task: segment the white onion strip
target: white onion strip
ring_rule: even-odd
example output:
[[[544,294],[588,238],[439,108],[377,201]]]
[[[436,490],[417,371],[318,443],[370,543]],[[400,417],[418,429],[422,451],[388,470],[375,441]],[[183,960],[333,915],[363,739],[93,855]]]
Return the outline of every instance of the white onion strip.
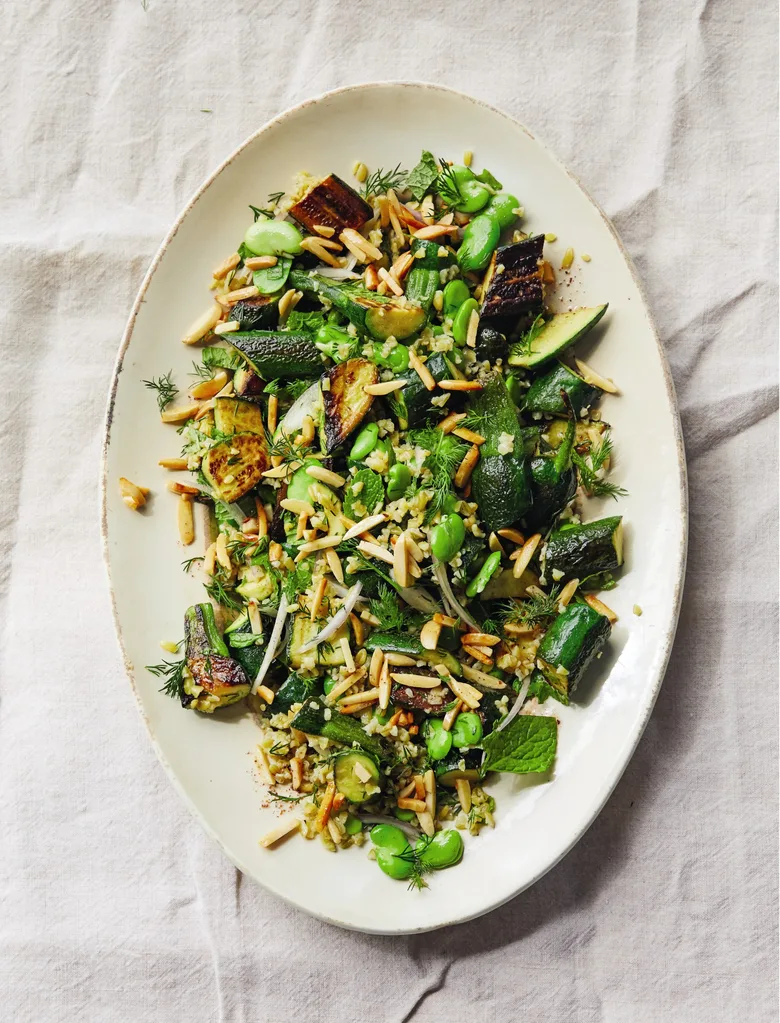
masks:
[[[397,828],[405,833],[409,837],[415,839],[420,837],[421,831],[409,822],[403,821],[393,817],[377,814],[366,814],[358,812],[356,815],[361,822],[368,824],[387,824]]]
[[[321,631],[300,649],[301,654],[308,652],[332,636],[345,624],[359,597],[362,589],[362,582],[358,581],[349,591],[341,608]]]
[[[254,681],[251,692],[255,694],[265,677],[276,654],[285,624],[288,607],[287,597],[282,593],[277,614],[262,664]]]
[[[343,267],[332,267],[324,264],[316,267],[316,272],[321,276],[334,280],[359,279],[360,275],[353,272],[357,261],[356,256],[352,255]]]
[[[435,562],[433,570],[433,575],[438,585],[445,603],[451,613],[460,618],[472,627],[475,631],[480,631],[480,627],[469,613],[457,600],[451,586],[447,575],[446,566],[443,562]]]
[[[519,713],[527,695],[531,680],[531,675],[529,675],[522,684],[515,702],[507,715],[499,725],[493,730],[496,732],[500,731],[507,727],[511,722]]]
[[[289,436],[298,431],[302,428],[305,416],[313,413],[315,406],[319,399],[319,380],[313,384],[297,398],[285,415],[276,431],[277,435],[282,431]]]

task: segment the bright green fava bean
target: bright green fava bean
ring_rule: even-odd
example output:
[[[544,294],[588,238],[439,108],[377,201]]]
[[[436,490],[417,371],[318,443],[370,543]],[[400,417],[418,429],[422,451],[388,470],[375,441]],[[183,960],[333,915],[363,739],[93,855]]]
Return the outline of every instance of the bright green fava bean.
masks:
[[[510,396],[515,405],[520,406],[523,399],[523,390],[521,386],[519,377],[510,371],[505,378],[505,383]]]
[[[452,165],[451,170],[452,176],[456,180],[462,199],[454,206],[459,212],[475,212],[483,208],[490,198],[490,193],[476,177],[470,169],[462,165]]]
[[[369,423],[361,430],[356,439],[350,452],[350,459],[357,461],[365,458],[374,448],[378,441],[378,425],[375,423]]]
[[[336,678],[328,676],[325,680],[323,686],[323,691],[327,696],[336,685]]]
[[[407,466],[401,463],[396,463],[390,468],[387,478],[387,496],[388,500],[393,501],[400,499],[407,489],[411,482],[411,473]]]
[[[459,279],[455,279],[447,283],[443,291],[443,312],[446,317],[452,317],[461,305],[470,298],[469,290],[465,282]]]
[[[391,351],[387,358],[390,369],[397,373],[402,373],[408,369],[409,363],[409,350],[403,345],[398,343]]]
[[[449,492],[444,499],[443,506],[443,510],[448,514],[456,511],[459,503],[459,500],[455,494]]]
[[[432,760],[440,760],[445,758],[450,751],[453,742],[453,738],[450,731],[444,730],[442,721],[438,719],[429,719],[425,732],[425,736],[428,753]]]
[[[453,512],[444,517],[440,523],[431,532],[431,550],[435,558],[441,562],[448,562],[455,556],[462,547],[465,537],[465,526],[461,517]]]
[[[386,824],[378,824],[373,827],[370,832],[370,837],[373,844],[380,850],[394,854],[402,853],[407,849],[409,844],[405,834],[402,830],[392,825]]]
[[[491,198],[485,210],[485,214],[492,215],[498,220],[499,226],[502,230],[510,226],[517,219],[517,215],[514,211],[519,207],[519,200],[514,196],[508,193],[498,193]]]
[[[458,715],[452,729],[452,742],[459,750],[476,745],[481,741],[483,734],[483,728],[481,720],[478,714],[471,712],[465,712]]]
[[[460,832],[454,828],[436,833],[431,840],[424,836],[418,840],[415,847],[424,865],[436,869],[443,869],[456,864],[460,861],[463,855],[463,842]]]
[[[476,217],[465,227],[462,243],[457,254],[458,266],[464,271],[477,271],[485,268],[490,260],[492,254],[498,244],[501,229],[498,220],[494,216],[487,214],[481,214]]]
[[[414,811],[395,808],[394,814],[398,819],[406,822],[410,822],[416,818],[416,814]]]
[[[393,879],[401,880],[405,880],[410,876],[414,869],[414,865],[411,861],[411,857],[407,860],[393,853],[386,849],[382,848],[377,851],[376,859],[381,870]]]
[[[348,815],[344,826],[347,834],[352,835],[359,834],[363,826],[361,821],[357,818],[351,815]]]
[[[386,439],[379,439],[373,451],[380,451],[384,452],[387,458],[387,462],[388,468],[393,466],[395,462],[395,455],[391,443]]]
[[[472,312],[479,310],[479,304],[476,299],[470,298],[458,308],[453,319],[452,330],[455,342],[461,345],[465,344],[468,331],[468,327]]]
[[[296,255],[302,252],[301,244],[302,236],[300,232],[293,224],[283,221],[262,219],[250,226],[245,235],[244,241],[247,248],[256,255],[279,255],[283,254]]]
[[[501,553],[497,551],[490,554],[480,570],[467,586],[466,591],[466,596],[472,598],[483,592],[487,584],[490,579],[500,567]]]

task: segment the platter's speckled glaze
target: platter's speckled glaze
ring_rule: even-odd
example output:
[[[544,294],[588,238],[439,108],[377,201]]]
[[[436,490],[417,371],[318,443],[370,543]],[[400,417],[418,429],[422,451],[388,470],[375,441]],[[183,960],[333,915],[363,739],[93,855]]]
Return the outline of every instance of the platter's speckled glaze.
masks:
[[[164,240],[140,288],[121,344],[109,398],[102,469],[102,535],[117,633],[126,669],[156,750],[181,796],[239,869],[294,905],[333,924],[374,933],[418,932],[468,920],[500,905],[534,883],[572,847],[596,817],[626,767],[652,711],[671,650],[681,599],[687,540],[687,497],[684,453],[671,375],[632,264],[608,219],[563,165],[522,126],[490,105],[441,86],[403,82],[352,86],[311,99],[276,117],[238,148],[202,185]],[[210,719],[187,711],[158,692],[159,682],[142,667],[160,660],[159,640],[181,638],[183,611],[203,594],[199,583],[181,573],[180,561],[195,552],[178,544],[174,502],[157,459],[179,453],[179,437],[156,418],[154,399],[140,381],[170,370],[183,385],[193,354],[178,339],[207,303],[211,268],[235,248],[247,225],[248,204],[289,185],[296,171],[335,172],[348,179],[355,159],[371,167],[415,164],[422,147],[452,159],[471,148],[478,166],[488,166],[520,199],[526,210],[525,230],[555,232],[560,240],[549,247],[554,265],[568,246],[592,256],[590,264],[576,263],[568,285],[559,289],[558,308],[609,301],[610,309],[602,325],[578,347],[578,354],[618,383],[623,396],[605,398],[603,416],[613,424],[617,463],[613,478],[630,492],[619,504],[627,525],[627,569],[608,601],[620,615],[608,650],[583,685],[579,705],[557,710],[561,723],[559,753],[552,782],[504,775],[490,790],[497,798],[497,827],[468,842],[461,866],[435,875],[428,890],[416,894],[383,875],[358,848],[334,855],[297,837],[271,852],[260,848],[257,840],[278,818],[276,810],[262,807],[262,790],[251,766],[257,729],[248,713],[233,707]],[[131,513],[122,503],[116,481],[121,474],[152,489],[153,496],[143,513]],[[600,514],[599,502],[591,502],[591,518]]]

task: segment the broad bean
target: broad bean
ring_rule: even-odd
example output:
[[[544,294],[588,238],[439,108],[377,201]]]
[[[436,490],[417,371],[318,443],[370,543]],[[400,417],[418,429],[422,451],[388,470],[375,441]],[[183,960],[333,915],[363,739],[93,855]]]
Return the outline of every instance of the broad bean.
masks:
[[[490,554],[475,577],[471,581],[466,588],[466,597],[473,598],[483,592],[489,581],[499,568],[501,560],[501,553],[497,551]]]
[[[256,255],[299,255],[302,251],[301,245],[302,237],[301,232],[291,223],[284,221],[264,219],[260,219],[248,228],[245,235],[244,241],[247,248]]]
[[[425,729],[425,737],[428,754],[432,760],[441,760],[445,758],[450,751],[453,743],[453,738],[451,732],[444,730],[442,721],[438,719],[428,719]]]
[[[444,516],[440,523],[435,526],[431,534],[431,551],[438,562],[449,562],[461,550],[465,537],[465,526],[462,518],[453,512]]]
[[[459,749],[467,748],[476,745],[481,741],[483,734],[482,722],[478,714],[473,712],[462,712],[456,719],[451,730],[452,734],[452,743]]]
[[[379,429],[377,423],[369,423],[360,431],[353,445],[349,456],[352,461],[359,461],[368,456],[375,447],[378,441],[378,435]]]
[[[460,345],[465,345],[467,336],[469,323],[473,311],[479,311],[479,304],[476,299],[469,298],[458,309],[453,319],[452,330],[455,342]]]
[[[497,219],[499,226],[502,230],[510,226],[517,219],[517,215],[514,211],[519,207],[519,200],[515,196],[508,193],[498,193],[492,197],[484,211],[486,215],[492,215]]]
[[[454,828],[438,832],[431,838],[423,836],[417,841],[415,848],[423,865],[437,869],[443,869],[456,864],[460,861],[463,855],[463,841],[460,832]]]
[[[471,272],[484,269],[488,264],[492,255],[498,244],[501,231],[498,220],[494,216],[487,214],[479,214],[464,229],[462,242],[457,254],[457,259],[460,269],[465,272]]]
[[[405,493],[411,482],[411,473],[408,467],[402,463],[395,463],[390,469],[387,476],[387,500],[392,501],[399,500]]]

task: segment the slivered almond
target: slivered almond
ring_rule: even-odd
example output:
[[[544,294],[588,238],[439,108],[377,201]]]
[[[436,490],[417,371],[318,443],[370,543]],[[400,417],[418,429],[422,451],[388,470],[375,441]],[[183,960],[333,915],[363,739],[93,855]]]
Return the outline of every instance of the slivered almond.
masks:
[[[413,237],[424,240],[433,240],[447,236],[454,230],[453,225],[440,223],[423,227],[413,232]]]
[[[363,389],[366,394],[377,396],[381,396],[403,389],[406,385],[407,381],[404,379],[393,379],[393,380],[381,382],[364,386]]]
[[[295,757],[290,761],[290,767],[292,782],[292,786],[295,791],[299,791],[303,780],[303,767],[302,762],[299,758]]]
[[[210,333],[222,317],[222,310],[218,304],[213,303],[190,327],[182,338],[182,343],[189,345],[197,343]]]
[[[471,786],[467,778],[458,778],[455,783],[455,787],[459,802],[464,813],[469,813],[472,804],[471,793]]]
[[[165,458],[158,461],[158,465],[170,471],[184,471],[188,469],[188,461],[184,458]]]
[[[457,488],[463,488],[470,478],[473,471],[479,459],[479,447],[476,445],[472,445],[460,464],[454,478],[454,483]]]
[[[338,709],[340,714],[347,715],[358,715],[369,709],[373,706],[373,702],[360,702],[362,703],[345,706],[339,705]]]
[[[190,393],[191,397],[195,399],[208,399],[217,395],[222,389],[228,381],[227,372],[223,369],[217,372],[214,377],[208,380],[204,380],[191,388]]]
[[[411,667],[416,665],[416,660],[406,655],[396,652],[392,652],[388,651],[385,655],[386,662],[390,665],[401,667]]]
[[[405,533],[402,532],[398,537],[393,552],[393,576],[398,585],[405,588],[409,585],[409,576],[408,569],[406,540]]]
[[[169,482],[165,487],[171,492],[180,495],[197,496],[200,492],[197,488],[176,482]]]
[[[393,554],[385,548],[377,544],[361,540],[357,546],[359,550],[368,555],[382,560],[391,565],[394,563]]]
[[[195,538],[194,518],[193,514],[192,499],[186,495],[181,495],[178,504],[177,519],[180,539],[182,544],[186,546],[192,544]]]
[[[415,782],[413,778],[412,780],[397,793],[397,798],[408,798],[416,789]],[[399,716],[402,712],[398,711],[391,720],[393,724],[398,723],[393,719]]]
[[[495,532],[491,532],[488,539],[488,545],[491,552],[500,552],[502,556],[506,553],[496,533]]]
[[[267,536],[268,530],[268,520],[267,515],[263,501],[258,497],[255,498],[256,514],[256,518],[258,527],[257,532],[258,537],[262,537]]]
[[[401,685],[413,688],[429,689],[434,688],[440,684],[438,678],[414,673],[402,672],[391,672],[391,676],[394,681]]]
[[[259,289],[253,285],[245,287],[217,296],[217,301],[225,308],[231,308],[239,302],[259,296]]]
[[[478,683],[484,687],[493,690],[502,690],[506,688],[506,684],[501,680],[476,668],[463,664],[463,672],[466,678]]]
[[[385,269],[385,268],[381,267],[377,271],[380,278],[396,296],[401,296],[404,294],[403,289],[396,279]]]
[[[214,407],[214,398],[201,405],[194,417],[194,421],[198,421],[206,416]]]
[[[437,428],[446,434],[454,431],[460,421],[466,418],[466,413],[460,413],[452,412],[439,423]],[[410,363],[411,361],[411,354],[410,356]]]
[[[240,256],[237,252],[232,254],[228,257],[214,269],[212,275],[215,280],[221,280],[225,278],[230,271],[236,268],[241,260]]]
[[[454,706],[450,710],[446,712],[442,720],[442,726],[445,731],[450,731],[458,714],[462,711],[463,703],[458,699],[457,699]]]
[[[437,382],[437,386],[441,389],[447,391],[481,391],[483,388],[482,384],[475,380],[458,380],[445,379]]]
[[[465,705],[472,709],[476,709],[479,705],[482,695],[479,691],[469,684],[455,679],[441,664],[435,667],[435,668],[451,690]]]
[[[431,391],[435,389],[436,385],[435,379],[425,365],[419,358],[412,348],[409,348],[409,362],[411,366],[417,374],[427,390]]]
[[[584,598],[587,604],[594,610],[608,618],[613,625],[618,620],[618,616],[613,610],[592,594],[587,594]]]
[[[585,363],[579,359],[575,358],[575,362],[580,374],[586,382],[599,388],[607,393],[616,394],[620,394],[619,390],[612,380],[602,376]]]
[[[505,528],[497,530],[498,536],[520,545],[525,543],[525,536],[517,530],[512,528]]]
[[[280,506],[285,510],[297,515],[302,514],[306,514],[311,517],[315,514],[313,506],[308,502],[298,499],[286,498],[280,502]]]
[[[389,221],[400,247],[404,247],[406,244],[406,240],[401,222],[398,214],[391,203],[388,209]]]
[[[321,261],[335,268],[340,269],[343,265],[342,260],[334,256],[327,248],[324,240],[311,237],[302,239],[301,246],[304,250],[309,252]],[[341,249],[340,245],[336,244],[337,249]]]
[[[442,626],[454,627],[457,623],[457,619],[453,617],[441,613],[437,613],[433,615],[433,620]]]
[[[339,641],[340,646],[344,655],[345,665],[348,671],[353,672],[355,669],[355,664],[348,637],[344,636]]]
[[[568,581],[559,595],[558,604],[559,608],[566,608],[574,596],[581,580],[575,578]]]
[[[275,433],[277,427],[278,413],[278,396],[274,394],[270,394],[268,401],[268,410],[267,415],[269,432],[272,434]]]
[[[472,632],[461,635],[462,644],[493,647],[501,642],[500,638],[491,634],[478,632]]]
[[[424,649],[429,650],[434,650],[436,649],[441,631],[441,625],[433,618],[424,624],[420,632],[420,640]]]
[[[433,837],[435,833],[435,826],[433,816],[427,810],[423,812],[417,812],[417,817],[419,826],[428,837]]]
[[[400,255],[393,264],[391,271],[397,280],[402,280],[411,269],[416,259],[411,253],[407,252]]]
[[[255,760],[261,778],[266,785],[271,785],[275,782],[270,769],[270,763],[267,753],[259,745],[256,749]]]
[[[475,310],[472,310],[467,327],[466,344],[468,347],[475,348],[480,319],[479,311]]]
[[[323,550],[337,546],[343,540],[343,536],[329,535],[313,540],[309,541],[301,545],[295,559],[296,563],[302,561],[310,554],[316,551]]]
[[[387,517],[382,513],[378,513],[367,517],[349,527],[341,540],[348,540],[358,536],[365,532],[368,532],[385,521]]]
[[[344,486],[346,479],[340,475],[319,465],[312,465],[306,467],[306,473],[316,479],[332,487],[340,488]]]
[[[244,264],[247,269],[256,270],[267,269],[277,265],[279,257],[271,255],[262,255],[245,259]]]
[[[370,703],[377,702],[379,698],[379,689],[371,689],[362,691],[342,698],[340,702],[340,706],[352,706]]]
[[[310,621],[315,621],[319,613],[327,586],[327,578],[321,575],[315,588],[310,615]]]
[[[325,225],[313,225],[313,230],[317,232],[320,235],[326,238],[332,238],[335,233],[335,229],[333,227]]]
[[[366,290],[375,291],[379,283],[379,277],[376,268],[372,263],[366,267],[364,277]]]
[[[365,626],[355,613],[350,613],[349,618],[354,640],[358,647],[362,649],[366,634]],[[358,650],[358,659],[361,654],[361,649]]]
[[[140,487],[124,477],[119,477],[119,488],[124,503],[132,510],[138,510],[146,504],[149,491],[146,487]]]
[[[420,813],[426,812],[426,805],[425,800],[413,798],[403,798],[399,797],[397,800],[397,805],[399,809],[410,810]]]
[[[465,653],[477,660],[492,667],[493,663],[492,657],[490,656],[491,652],[490,648],[468,644],[463,644],[462,648]]]
[[[459,427],[452,431],[454,435],[473,444],[480,445],[484,443],[486,438],[480,434],[465,427]]]
[[[231,321],[222,322],[217,324],[214,329],[214,334],[220,336],[240,330],[240,322],[236,320],[229,320]]]
[[[344,580],[344,573],[342,564],[336,552],[331,548],[325,548],[325,559],[329,569],[338,582],[343,584]]]
[[[513,571],[513,576],[519,579],[530,563],[542,538],[538,533],[531,536],[522,547],[519,556],[514,560]]]
[[[189,419],[194,417],[201,407],[197,404],[189,404],[191,405],[168,408],[161,412],[160,418],[163,423],[171,423],[169,424],[184,422]]]
[[[406,534],[408,552],[414,560],[419,561],[424,560],[425,556],[413,537],[408,530]]]
[[[272,704],[275,696],[275,692],[265,685],[261,685],[256,689],[256,694],[268,705]]]
[[[232,566],[227,549],[227,538],[225,533],[220,532],[216,539],[216,560],[224,570],[228,573],[232,572]]]
[[[432,820],[435,816],[436,810],[436,788],[435,775],[433,769],[429,769],[425,771],[423,778],[427,811],[431,816]]]
[[[374,687],[378,687],[380,683],[380,679],[384,657],[382,650],[376,647],[372,653],[369,668],[369,682]]]
[[[325,703],[330,705],[334,703],[354,685],[362,679],[366,674],[366,669],[362,667],[357,669],[332,688],[331,692],[325,696]]]
[[[289,815],[273,828],[266,833],[259,841],[260,846],[264,848],[269,848],[273,846],[281,840],[299,830],[301,822],[299,818]]]
[[[328,781],[318,813],[315,819],[315,829],[319,834],[324,830],[329,818],[332,808],[334,798],[336,793],[335,784],[332,780]]]
[[[353,247],[357,248],[372,261],[382,259],[383,253],[365,237],[355,230],[351,228],[346,228],[339,234],[339,240],[349,247]]]
[[[216,569],[216,543],[212,542],[205,552],[202,566],[203,572],[210,576],[213,576]]]
[[[413,778],[415,785],[415,798],[423,800],[425,796],[425,787],[423,778],[419,775],[415,775]]]
[[[378,199],[378,203],[380,214],[380,225],[383,229],[389,226],[389,201],[386,196],[380,196]]]
[[[391,689],[391,685],[390,666],[387,659],[384,656],[381,661],[381,666],[379,670],[379,676],[378,687],[379,697],[378,701],[381,710],[386,710],[390,703]],[[373,666],[373,654],[372,656],[372,668]]]

